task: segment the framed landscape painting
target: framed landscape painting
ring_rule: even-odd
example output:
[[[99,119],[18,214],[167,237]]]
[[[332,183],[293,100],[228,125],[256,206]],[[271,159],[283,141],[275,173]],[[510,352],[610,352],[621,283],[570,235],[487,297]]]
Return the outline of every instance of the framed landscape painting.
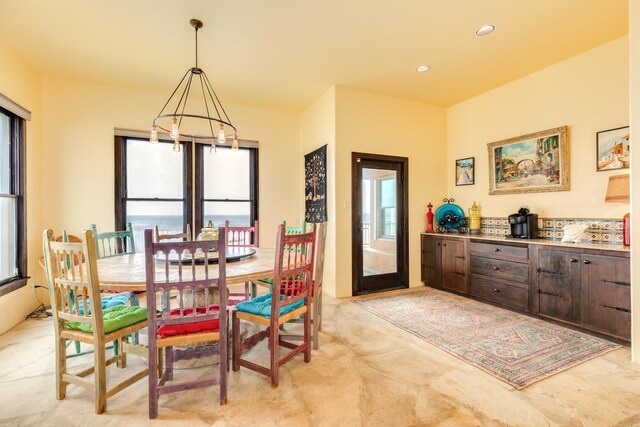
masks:
[[[474,158],[473,157],[456,160],[456,171],[455,182],[456,186],[471,185],[475,184]]]
[[[630,162],[630,127],[623,127],[597,132],[596,137],[596,146],[597,160],[596,171],[604,171],[621,169],[625,169],[629,168]]]
[[[505,194],[562,191],[570,190],[567,130],[567,126],[563,126],[499,141],[488,143],[490,182],[489,194]]]

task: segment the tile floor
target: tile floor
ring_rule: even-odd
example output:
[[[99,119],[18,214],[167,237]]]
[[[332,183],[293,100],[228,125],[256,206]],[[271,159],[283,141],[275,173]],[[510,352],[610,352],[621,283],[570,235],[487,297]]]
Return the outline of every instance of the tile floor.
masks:
[[[0,337],[0,425],[129,425],[300,426],[316,425],[335,426],[505,426],[623,426],[640,425],[640,365],[630,364],[630,349],[622,348],[591,360],[518,391],[504,383],[362,309],[348,300],[336,300],[326,296],[324,330],[321,334],[321,348],[313,353],[311,364],[304,364],[302,357],[296,357],[282,368],[279,388],[273,390],[268,379],[250,371],[231,372],[229,378],[229,403],[222,407],[217,404],[217,388],[213,387],[161,397],[159,420],[148,421],[147,381],[142,380],[108,400],[107,414],[95,415],[91,392],[69,385],[66,400],[57,401],[54,396],[53,357],[53,329],[50,320],[27,320]],[[256,359],[266,360],[266,343],[251,350]],[[127,370],[139,368],[143,361],[131,355]],[[122,372],[111,366],[109,378],[116,380]],[[204,368],[182,371],[186,375],[201,375]],[[86,363],[76,357],[72,363],[76,365]]]

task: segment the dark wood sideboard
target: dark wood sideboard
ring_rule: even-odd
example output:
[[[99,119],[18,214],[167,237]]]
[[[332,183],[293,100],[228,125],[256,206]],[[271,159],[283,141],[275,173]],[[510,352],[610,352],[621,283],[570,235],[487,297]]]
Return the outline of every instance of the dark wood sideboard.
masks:
[[[625,340],[630,340],[631,326],[630,295],[630,251],[602,248],[593,248],[533,241],[513,241],[502,238],[490,239],[459,235],[421,234],[421,278],[426,285],[468,296],[516,310],[555,320]]]

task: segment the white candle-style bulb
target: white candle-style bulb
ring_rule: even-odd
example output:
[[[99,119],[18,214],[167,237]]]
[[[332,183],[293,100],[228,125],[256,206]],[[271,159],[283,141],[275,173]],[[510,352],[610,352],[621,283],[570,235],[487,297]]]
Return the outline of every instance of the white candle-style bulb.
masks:
[[[232,144],[232,151],[236,151],[240,148],[239,147],[237,136],[234,136],[234,138]]]
[[[150,142],[153,143],[157,143],[158,141],[158,135],[156,125],[153,125],[150,135]]]
[[[218,141],[216,141],[220,144],[225,144],[226,142],[226,138],[224,130],[224,125],[221,124],[218,136]]]
[[[174,117],[172,120],[171,132],[170,133],[171,138],[176,139],[176,141],[179,137],[179,131],[178,122],[177,118]]]
[[[217,153],[217,149],[215,144],[212,140],[210,151],[210,155],[216,155]]]
[[[179,153],[181,149],[181,145],[179,141],[176,139],[174,142],[173,147],[173,151]]]

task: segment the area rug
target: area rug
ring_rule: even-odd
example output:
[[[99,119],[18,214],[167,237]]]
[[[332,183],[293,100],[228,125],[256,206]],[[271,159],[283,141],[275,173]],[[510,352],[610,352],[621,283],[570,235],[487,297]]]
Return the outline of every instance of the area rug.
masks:
[[[433,289],[427,288],[383,297],[364,298],[353,301],[363,308],[468,363],[479,368],[518,389],[522,389],[535,382],[580,363],[620,347],[616,344],[554,324],[462,297]]]

